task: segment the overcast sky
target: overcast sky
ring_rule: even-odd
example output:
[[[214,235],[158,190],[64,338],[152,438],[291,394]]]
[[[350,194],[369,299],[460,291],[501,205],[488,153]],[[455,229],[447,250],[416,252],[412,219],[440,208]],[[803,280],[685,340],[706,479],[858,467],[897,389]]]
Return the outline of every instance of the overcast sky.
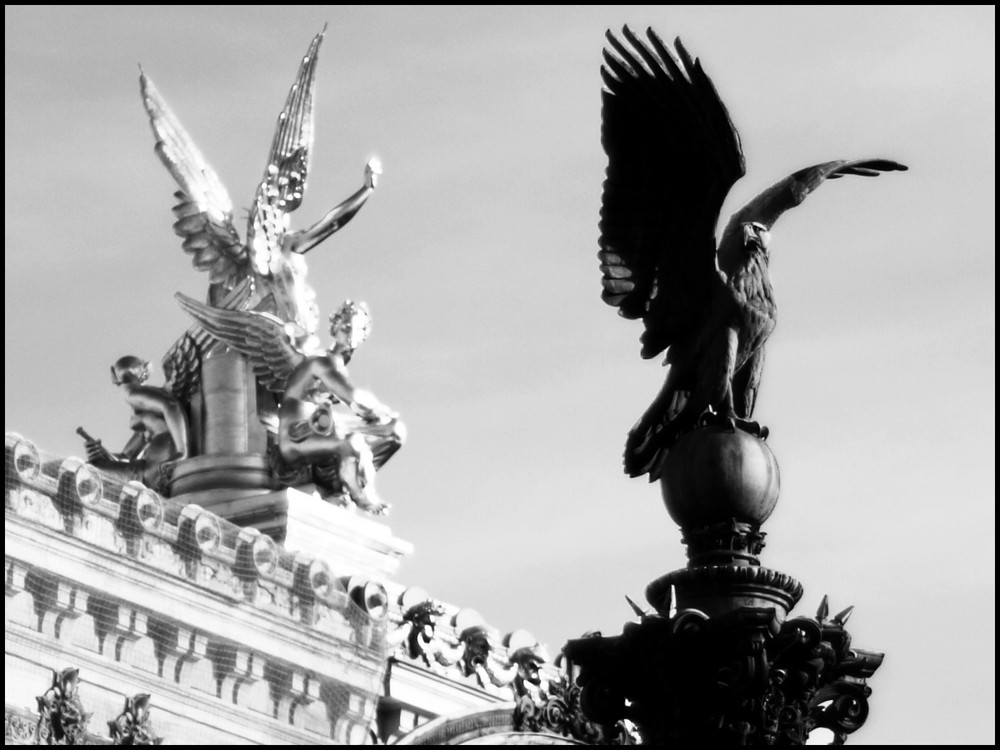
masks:
[[[351,224],[307,257],[324,316],[346,297],[367,300],[374,316],[373,335],[351,364],[352,376],[403,415],[410,441],[378,475],[393,531],[417,547],[398,577],[449,603],[475,608],[501,631],[528,628],[554,651],[587,629],[617,635],[649,581],[684,564],[683,547],[655,488],[620,471],[625,434],[661,387],[664,370],[639,356],[640,323],[622,319],[600,300],[597,227],[605,159],[600,144],[600,63],[606,28],[653,26],[666,40],[679,34],[711,75],[742,137],[748,174],[731,193],[724,218],[767,185],[806,165],[838,158],[886,157],[906,163],[911,171],[826,184],[775,226],[771,267],[779,309],[756,415],[768,427],[782,473],[782,498],[769,524],[763,563],[799,578],[806,592],[795,614],[812,615],[825,592],[835,612],[853,603],[854,645],[888,653],[873,681],[872,714],[858,741],[912,744],[995,742],[995,8],[576,7],[494,8],[278,6],[5,7],[5,425],[53,453],[82,455],[78,424],[116,448],[128,438],[128,409],[108,379],[108,365],[122,354],[139,354],[156,364],[190,322],[172,294],[203,297],[208,278],[193,269],[170,228],[173,182],[156,158],[138,87],[138,62],[154,82],[227,186],[242,220],[263,170],[275,121],[309,40],[328,22],[317,74],[316,144],[307,194],[292,227],[306,227],[361,185],[365,161],[378,154],[385,168],[378,191]]]

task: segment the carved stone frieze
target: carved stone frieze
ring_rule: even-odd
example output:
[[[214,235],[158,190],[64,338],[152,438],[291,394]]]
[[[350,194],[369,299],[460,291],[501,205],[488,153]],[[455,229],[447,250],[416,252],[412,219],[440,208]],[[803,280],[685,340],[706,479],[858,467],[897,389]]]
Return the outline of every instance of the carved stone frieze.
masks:
[[[5,745],[23,745],[48,744],[49,726],[40,724],[38,715],[25,711],[20,711],[5,707]]]

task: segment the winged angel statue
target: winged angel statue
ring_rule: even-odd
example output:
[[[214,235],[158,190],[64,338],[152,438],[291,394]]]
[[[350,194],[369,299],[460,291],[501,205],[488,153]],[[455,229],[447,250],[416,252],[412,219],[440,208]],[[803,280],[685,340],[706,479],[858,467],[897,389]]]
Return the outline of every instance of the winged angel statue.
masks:
[[[327,495],[344,495],[369,512],[382,513],[387,509],[374,492],[374,472],[401,446],[405,433],[402,423],[370,394],[355,388],[347,377],[346,364],[369,330],[370,320],[364,304],[346,303],[331,319],[336,343],[324,353],[318,339],[319,312],[313,291],[306,282],[305,254],[350,221],[374,191],[381,168],[375,159],[367,163],[363,186],[307,230],[289,231],[290,215],[303,202],[314,135],[314,89],[316,64],[325,29],[313,39],[301,63],[278,120],[264,174],[249,211],[245,243],[235,227],[232,202],[216,174],[144,72],[140,76],[141,95],[155,138],[155,151],[177,183],[174,229],[197,269],[209,272],[207,305],[181,295],[181,303],[197,322],[164,356],[165,388],[151,389],[141,385],[148,374],[148,364],[134,357],[123,358],[129,378],[120,379],[138,416],[148,417],[140,426],[133,416],[133,429],[154,430],[147,423],[156,418],[157,437],[173,443],[161,452],[169,462],[192,456],[180,416],[172,423],[166,418],[191,404],[200,384],[203,357],[217,341],[249,358],[259,385],[277,396],[256,408],[272,434],[270,456],[272,475],[288,486],[313,482]],[[91,454],[104,449],[81,430]],[[132,454],[108,459],[133,464],[138,460]],[[154,389],[159,400],[150,406]],[[277,420],[270,409],[277,403]],[[227,402],[217,408],[233,409]]]
[[[703,421],[717,421],[766,437],[767,430],[751,420],[760,384],[765,344],[774,327],[776,307],[768,273],[770,231],[776,220],[827,180],[849,175],[870,176],[907,167],[886,159],[826,162],[802,169],[766,189],[731,217],[716,245],[716,226],[726,193],[746,171],[740,138],[708,75],[677,38],[672,50],[649,28],[644,41],[625,26],[621,40],[608,31],[603,68],[602,142],[608,158],[600,222],[600,252],[604,301],[628,319],[643,319],[642,356],[649,359],[665,351],[669,370],[662,390],[628,435],[624,459],[628,475],[659,478],[661,461],[680,436]]]
[[[345,368],[355,350],[366,338],[370,329],[370,316],[364,303],[346,302],[330,318],[333,344],[326,352],[317,346],[315,336],[302,335],[296,327],[269,313],[215,308],[177,293],[178,302],[210,335],[247,356],[260,383],[280,396],[277,450],[272,452],[272,468],[278,478],[291,485],[313,481],[329,495],[345,494],[361,508],[378,515],[389,509],[378,497],[374,489],[375,471],[402,445],[406,429],[398,417],[370,393],[354,387]]]
[[[180,187],[173,211],[177,218],[173,226],[197,269],[210,272],[209,304],[219,307],[252,307],[271,313],[300,327],[307,334],[314,334],[320,320],[313,291],[306,283],[305,254],[347,223],[359,210],[376,187],[380,166],[374,159],[366,165],[364,186],[308,229],[289,232],[289,216],[301,203],[305,191],[314,132],[314,86],[317,55],[324,36],[322,31],[311,42],[277,123],[268,161],[249,212],[246,242],[242,242],[234,224],[232,201],[223,185],[145,73],[140,76],[141,93],[156,140],[155,151]]]

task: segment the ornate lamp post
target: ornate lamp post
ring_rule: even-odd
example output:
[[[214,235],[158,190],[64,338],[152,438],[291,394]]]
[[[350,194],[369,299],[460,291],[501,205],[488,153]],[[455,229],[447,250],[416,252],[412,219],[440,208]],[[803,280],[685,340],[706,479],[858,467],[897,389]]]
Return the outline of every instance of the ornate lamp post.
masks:
[[[605,54],[602,140],[608,159],[600,226],[603,299],[624,317],[643,320],[642,355],[648,358],[665,352],[668,374],[663,389],[627,437],[625,472],[659,481],[668,512],[681,529],[689,564],[650,583],[645,594],[655,613],[643,613],[618,636],[572,639],[564,651],[577,670],[582,712],[611,738],[620,722],[631,722],[645,743],[803,744],[815,728],[829,729],[839,745],[867,719],[868,682],[884,655],[853,648],[845,626],[851,607],[831,618],[825,597],[815,617],[787,617],[803,592],[793,577],[760,565],[764,525],[780,495],[777,460],[765,442],[767,429],[751,420],[763,368],[765,342],[774,328],[776,309],[768,272],[770,230],[783,212],[797,205],[826,180],[849,175],[872,176],[907,168],[890,160],[832,161],[808,167],[771,186],[733,215],[716,245],[716,224],[726,193],[746,171],[740,139],[708,76],[679,40],[670,48],[650,29],[643,40],[626,27],[620,40],[609,32]]]
[[[623,719],[633,722],[646,743],[802,744],[815,728],[831,729],[838,744],[866,721],[870,689],[865,682],[881,664],[884,655],[853,648],[845,627],[851,608],[830,617],[825,597],[816,617],[787,617],[802,594],[802,587],[793,577],[759,564],[765,535],[760,528],[778,501],[778,471],[774,455],[762,440],[743,431],[707,425],[686,434],[669,454],[661,480],[666,508],[681,527],[689,564],[650,582],[645,595],[656,611],[627,626],[620,636],[576,639],[566,645],[566,655],[578,667],[582,709],[589,719],[606,727],[606,736],[615,736],[610,727]]]

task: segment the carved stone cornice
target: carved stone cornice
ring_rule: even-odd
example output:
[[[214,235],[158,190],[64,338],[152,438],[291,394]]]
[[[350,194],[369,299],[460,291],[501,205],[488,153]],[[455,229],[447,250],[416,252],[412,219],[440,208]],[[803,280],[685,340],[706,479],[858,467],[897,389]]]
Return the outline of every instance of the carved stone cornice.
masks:
[[[237,528],[198,506],[160,497],[138,483],[119,483],[76,460],[47,459],[19,437],[8,435],[5,493],[5,591],[8,601],[8,662],[28,672],[27,654],[34,652],[83,664],[103,685],[114,681],[109,674],[122,671],[122,693],[153,692],[174,704],[193,698],[223,702],[214,709],[234,736],[243,736],[239,723],[248,724],[247,736],[254,736],[262,722],[275,725],[265,731],[300,742],[317,735],[354,743],[368,729],[387,667],[385,595],[378,582],[357,574],[357,567],[338,570],[323,557],[285,550],[255,530]],[[76,493],[76,502],[57,501],[60,493]],[[377,547],[393,546],[381,533]]]
[[[35,712],[5,704],[5,745],[47,745],[56,744],[51,738],[51,729],[48,723],[40,720],[40,716]],[[109,745],[113,742],[108,738],[85,731],[79,744],[90,745]]]

